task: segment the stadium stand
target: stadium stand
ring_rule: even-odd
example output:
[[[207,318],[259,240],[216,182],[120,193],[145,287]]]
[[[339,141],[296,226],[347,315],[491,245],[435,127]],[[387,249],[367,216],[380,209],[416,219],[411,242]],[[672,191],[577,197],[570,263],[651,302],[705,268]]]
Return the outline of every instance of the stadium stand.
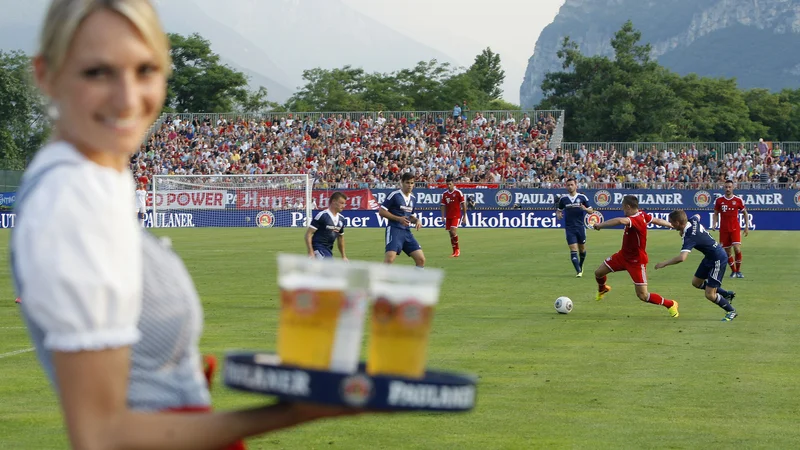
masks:
[[[470,117],[453,117],[450,112],[272,114],[260,117],[246,116],[191,114],[163,116],[154,126],[138,153],[132,158],[131,168],[138,180],[148,182],[154,174],[227,174],[310,173],[319,188],[393,187],[404,169],[413,172],[422,184],[439,183],[453,174],[461,183],[485,183],[521,187],[558,187],[568,178],[576,178],[583,187],[713,188],[727,178],[752,188],[780,186],[791,188],[800,187],[800,144],[786,142],[786,150],[778,143],[572,143],[559,141],[564,129],[561,111],[495,111],[470,113]]]

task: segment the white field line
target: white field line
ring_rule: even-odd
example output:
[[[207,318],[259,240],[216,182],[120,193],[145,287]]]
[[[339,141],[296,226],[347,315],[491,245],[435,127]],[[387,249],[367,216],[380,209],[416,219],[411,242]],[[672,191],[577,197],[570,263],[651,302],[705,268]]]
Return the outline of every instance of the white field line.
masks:
[[[26,348],[28,349],[24,349],[5,353],[0,354],[0,359],[1,359],[12,356],[25,353],[30,352],[35,350],[35,348]]]

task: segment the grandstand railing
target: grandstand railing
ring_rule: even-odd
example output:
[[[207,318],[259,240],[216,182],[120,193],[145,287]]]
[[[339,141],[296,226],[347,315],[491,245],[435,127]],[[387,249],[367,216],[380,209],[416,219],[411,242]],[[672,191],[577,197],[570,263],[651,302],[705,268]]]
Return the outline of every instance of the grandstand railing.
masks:
[[[725,181],[715,181],[713,182],[577,182],[579,189],[597,190],[601,189],[658,190],[723,190]],[[465,189],[556,189],[566,188],[565,182],[516,182],[501,181],[494,183],[457,182],[455,186]],[[342,189],[396,189],[400,183],[382,182],[374,183],[356,182],[321,183],[315,182],[314,188],[331,190]],[[769,190],[792,189],[800,190],[800,182],[783,183],[761,182],[737,182],[734,188],[744,190]],[[415,189],[444,189],[445,181],[439,182],[415,182]]]
[[[596,151],[599,147],[607,154],[613,149],[624,155],[628,150],[632,150],[636,156],[648,152],[654,148],[659,152],[666,150],[679,154],[682,149],[689,150],[693,144],[698,151],[708,150],[709,155],[713,155],[720,160],[724,155],[736,153],[741,149],[748,153],[752,153],[755,147],[759,145],[759,141],[725,142],[695,142],[687,141],[685,142],[560,142],[560,147],[565,151],[571,153],[577,152],[583,146],[589,151]],[[800,154],[800,142],[781,142],[765,141],[769,148],[768,153],[778,145],[784,154]]]
[[[385,118],[408,119],[430,118],[435,119],[440,116],[444,119],[454,116],[452,110],[444,111],[332,111],[296,112],[292,111],[255,113],[176,113],[162,114],[152,128],[151,132],[157,130],[167,117],[191,121],[197,118],[202,121],[206,118],[214,123],[221,119],[228,121],[236,121],[240,119],[249,121],[258,120],[287,118],[290,116],[295,120],[307,118],[316,122],[322,115],[326,118],[340,116],[345,119],[352,120],[359,120],[363,117],[377,119],[380,113]],[[563,110],[471,110],[461,113],[469,120],[473,120],[479,112],[488,119],[493,114],[499,123],[511,116],[518,123],[527,114],[534,123],[539,120],[540,115],[545,119],[550,116],[557,122],[563,115]]]

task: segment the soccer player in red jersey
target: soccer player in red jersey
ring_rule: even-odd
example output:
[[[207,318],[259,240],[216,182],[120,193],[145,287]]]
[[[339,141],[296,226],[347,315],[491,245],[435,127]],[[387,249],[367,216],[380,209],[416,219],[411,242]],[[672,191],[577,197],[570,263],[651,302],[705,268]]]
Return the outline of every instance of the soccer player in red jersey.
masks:
[[[732,271],[730,278],[744,278],[740,270],[742,261],[741,242],[741,228],[739,218],[740,210],[745,220],[744,236],[748,236],[750,227],[749,216],[741,197],[734,195],[733,190],[734,184],[732,180],[727,180],[724,185],[724,189],[725,193],[723,197],[718,197],[715,202],[712,228],[719,228],[719,242],[725,250],[728,255],[728,263]]]
[[[451,244],[453,249],[452,257],[460,257],[460,252],[459,241],[457,233],[457,229],[462,219],[465,220],[466,212],[466,200],[461,191],[456,188],[452,177],[447,177],[447,190],[442,194],[441,207],[442,217],[445,223],[445,229],[449,232]]]
[[[641,301],[666,307],[672,317],[679,317],[678,302],[667,299],[658,294],[648,292],[646,270],[648,256],[646,251],[647,235],[647,225],[651,223],[668,228],[672,228],[671,224],[665,220],[654,218],[646,212],[639,210],[638,198],[629,194],[623,198],[622,207],[625,217],[611,219],[594,225],[595,230],[621,225],[625,226],[621,250],[605,260],[595,271],[595,275],[598,286],[597,301],[602,300],[603,296],[612,289],[606,283],[608,273],[627,270],[634,283],[637,296]]]

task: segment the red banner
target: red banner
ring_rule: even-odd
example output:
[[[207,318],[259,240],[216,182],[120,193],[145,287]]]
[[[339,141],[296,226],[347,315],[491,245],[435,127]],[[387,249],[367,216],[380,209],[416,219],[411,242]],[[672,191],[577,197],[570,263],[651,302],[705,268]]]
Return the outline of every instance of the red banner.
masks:
[[[156,205],[157,209],[225,209],[226,205],[226,197],[227,191],[223,190],[195,190],[189,191],[179,190],[173,191],[162,191],[156,193]],[[153,196],[152,192],[148,192],[146,203],[148,207],[153,207]]]
[[[498,189],[500,184],[468,183],[455,183],[455,187],[459,189]],[[432,183],[427,187],[430,189],[443,189],[447,188],[447,183]]]
[[[291,209],[304,209],[305,191],[296,190],[252,189],[250,190],[236,190],[235,208],[242,209],[274,210]],[[376,210],[380,207],[369,189],[342,191],[347,197],[346,210]],[[313,209],[323,209],[329,207],[329,198],[336,190],[313,190],[312,195]]]
[[[165,190],[156,192],[156,210],[187,210],[191,209],[204,210],[242,209],[249,210],[297,210],[305,208],[305,191],[301,189],[257,189],[199,190]],[[376,210],[380,207],[369,189],[348,190],[340,191],[347,196],[346,210]],[[329,207],[329,197],[337,190],[327,190],[320,189],[312,191],[312,209],[323,209]],[[153,194],[148,191],[147,202],[148,209],[153,207]]]

